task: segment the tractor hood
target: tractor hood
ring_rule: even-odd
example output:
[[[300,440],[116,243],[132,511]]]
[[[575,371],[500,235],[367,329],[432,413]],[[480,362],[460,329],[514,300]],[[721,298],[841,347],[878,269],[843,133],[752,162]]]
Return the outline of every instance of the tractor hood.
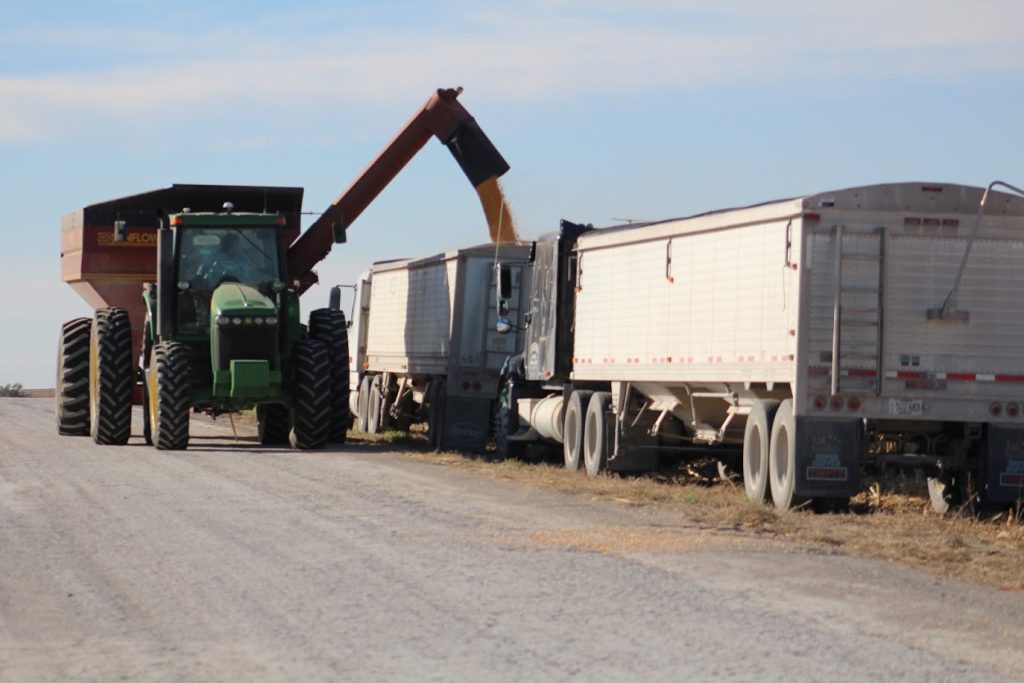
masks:
[[[253,287],[237,283],[223,283],[214,291],[211,303],[212,312],[214,319],[219,316],[273,316],[277,312],[273,301]]]

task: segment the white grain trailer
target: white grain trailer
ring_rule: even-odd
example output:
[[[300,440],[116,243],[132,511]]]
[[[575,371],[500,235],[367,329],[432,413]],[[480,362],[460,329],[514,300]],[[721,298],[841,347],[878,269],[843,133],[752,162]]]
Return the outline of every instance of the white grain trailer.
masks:
[[[374,264],[368,276],[361,277],[355,298],[360,313],[349,334],[361,372],[354,401],[359,429],[372,433],[390,429],[407,429],[412,422],[427,421],[431,445],[442,448],[483,451],[489,437],[500,369],[506,357],[518,350],[518,331],[502,335],[495,330],[499,315],[495,296],[495,256],[510,267],[513,295],[502,314],[520,327],[518,293],[532,246],[528,245],[486,245],[420,258]]]
[[[651,465],[643,456],[683,439],[693,444],[741,444],[746,493],[755,502],[770,498],[782,509],[806,500],[843,501],[858,492],[860,466],[881,461],[927,469],[934,506],[941,511],[971,495],[1001,505],[1024,497],[1024,199],[993,191],[980,213],[983,188],[933,183],[904,183],[860,187],[652,224],[589,231],[575,239],[574,325],[571,370],[563,381],[537,385],[517,407],[512,440],[542,436],[564,443],[567,465],[583,460],[589,473]],[[561,435],[544,426],[553,418],[561,420]],[[529,376],[529,358],[524,358],[521,373]]]

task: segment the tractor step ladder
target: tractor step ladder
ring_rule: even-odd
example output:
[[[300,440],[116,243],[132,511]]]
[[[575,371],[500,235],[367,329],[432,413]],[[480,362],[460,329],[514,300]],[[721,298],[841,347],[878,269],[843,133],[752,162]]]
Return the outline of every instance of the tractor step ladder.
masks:
[[[837,225],[835,229],[835,282],[831,366],[831,395],[839,394],[842,372],[848,369],[873,371],[873,390],[876,395],[881,394],[883,366],[883,332],[885,228],[858,229]],[[865,263],[876,263],[877,277],[866,276],[859,268],[856,273],[857,283],[844,283],[844,274]],[[857,297],[857,305],[845,304],[844,299]],[[859,251],[853,251],[847,241],[855,241]],[[845,338],[867,330],[856,339]]]

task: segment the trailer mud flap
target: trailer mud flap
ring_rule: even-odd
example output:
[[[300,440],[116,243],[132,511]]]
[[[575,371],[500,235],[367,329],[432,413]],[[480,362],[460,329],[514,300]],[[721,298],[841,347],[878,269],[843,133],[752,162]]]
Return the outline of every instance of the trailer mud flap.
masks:
[[[446,417],[442,441],[441,445],[442,449],[478,452],[483,452],[486,447],[491,419],[491,401],[474,398],[449,396],[446,400]]]
[[[795,493],[801,497],[848,498],[859,492],[860,485],[861,423],[856,420],[827,420],[797,416],[796,421],[796,470]]]
[[[1024,429],[1017,427],[1008,427],[989,425],[984,455],[983,469],[985,477],[985,497],[988,502],[1000,504],[1011,504],[1024,499]]]

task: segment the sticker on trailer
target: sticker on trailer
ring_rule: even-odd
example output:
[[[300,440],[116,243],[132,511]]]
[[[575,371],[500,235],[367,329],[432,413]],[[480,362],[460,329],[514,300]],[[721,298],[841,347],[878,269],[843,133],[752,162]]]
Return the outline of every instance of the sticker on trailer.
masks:
[[[1005,472],[1000,473],[1000,486],[1014,488],[1024,486],[1024,460],[1010,460],[1007,464],[1007,468]]]
[[[904,399],[890,398],[888,404],[888,411],[890,415],[897,416],[919,416],[923,414],[924,410],[924,401],[921,399]]]
[[[812,462],[806,469],[806,479],[809,481],[845,481],[849,478],[847,468],[842,466],[841,457],[836,453],[816,453]]]

